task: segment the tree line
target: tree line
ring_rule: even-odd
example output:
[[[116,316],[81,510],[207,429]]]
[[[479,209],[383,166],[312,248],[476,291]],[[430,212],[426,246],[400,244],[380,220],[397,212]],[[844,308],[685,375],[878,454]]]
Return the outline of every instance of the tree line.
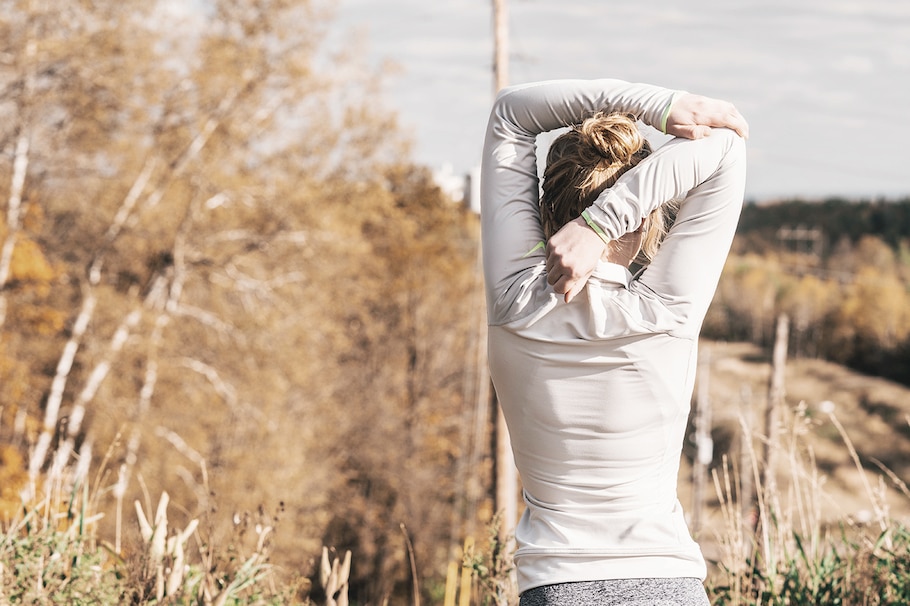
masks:
[[[756,252],[764,252],[778,248],[780,244],[778,233],[781,226],[815,228],[821,230],[825,237],[828,251],[845,240],[855,245],[862,237],[875,236],[897,251],[910,235],[910,198],[888,199],[868,199],[852,200],[844,198],[828,198],[814,201],[800,199],[775,201],[771,203],[748,203],[744,206],[737,232],[740,249],[747,248]]]

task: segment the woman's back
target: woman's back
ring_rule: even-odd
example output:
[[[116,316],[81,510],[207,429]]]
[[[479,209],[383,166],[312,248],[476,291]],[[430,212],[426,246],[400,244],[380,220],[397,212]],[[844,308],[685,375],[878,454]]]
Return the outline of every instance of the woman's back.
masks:
[[[654,570],[681,567],[692,577],[705,574],[697,545],[689,537],[676,496],[679,456],[686,427],[696,354],[696,339],[671,335],[677,321],[659,301],[639,295],[623,267],[604,263],[590,280],[585,290],[569,304],[559,303],[531,322],[489,327],[490,372],[510,431],[513,453],[521,476],[527,508],[516,534],[521,545],[515,559],[524,575],[547,574],[554,561],[572,553],[574,579],[623,577],[631,574],[629,555],[643,556]]]

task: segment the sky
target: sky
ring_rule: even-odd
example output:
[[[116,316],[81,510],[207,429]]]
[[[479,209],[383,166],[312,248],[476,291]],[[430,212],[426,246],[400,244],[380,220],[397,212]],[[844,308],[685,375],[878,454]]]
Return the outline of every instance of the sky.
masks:
[[[559,78],[612,78],[649,83],[733,101],[749,121],[747,200],[758,201],[788,198],[816,199],[834,196],[866,199],[910,197],[910,2],[903,0],[639,0],[508,0],[510,84]],[[395,66],[385,81],[383,99],[413,140],[413,160],[434,169],[450,166],[456,174],[467,173],[480,164],[483,133],[493,95],[492,1],[488,0],[338,0],[332,31],[333,45],[355,39],[370,64]]]

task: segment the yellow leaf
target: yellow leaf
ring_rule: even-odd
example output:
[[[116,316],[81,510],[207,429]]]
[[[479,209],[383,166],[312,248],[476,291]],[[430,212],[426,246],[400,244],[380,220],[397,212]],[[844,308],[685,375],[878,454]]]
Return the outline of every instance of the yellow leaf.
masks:
[[[45,283],[50,281],[56,276],[53,269],[38,245],[33,241],[20,234],[17,240],[13,253],[11,265],[11,279],[17,281],[40,282]]]

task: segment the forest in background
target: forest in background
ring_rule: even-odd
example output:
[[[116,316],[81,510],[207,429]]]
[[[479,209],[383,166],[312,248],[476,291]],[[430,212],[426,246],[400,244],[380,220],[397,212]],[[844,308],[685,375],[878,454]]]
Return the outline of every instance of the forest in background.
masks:
[[[270,558],[288,577],[312,575],[323,545],[357,550],[351,590],[362,602],[390,595],[410,579],[400,525],[405,522],[424,576],[443,577],[453,538],[460,543],[466,521],[491,517],[481,474],[465,475],[475,437],[472,406],[464,406],[475,368],[480,306],[476,269],[477,219],[444,197],[425,170],[408,161],[407,143],[381,100],[381,76],[361,66],[355,53],[340,56],[320,45],[332,16],[326,3],[275,0],[214,2],[194,26],[173,26],[162,4],[138,1],[52,4],[0,2],[0,176],[5,220],[0,225],[0,496],[3,519],[19,511],[22,492],[39,498],[44,481],[72,465],[85,477],[102,477],[100,534],[126,556],[139,529],[115,524],[117,505],[139,500],[149,511],[165,489],[171,496],[174,525],[205,515],[207,542],[228,544],[236,520],[268,518],[277,526]]]
[[[22,493],[38,499],[47,479],[71,467],[100,485],[98,533],[123,558],[138,550],[139,528],[117,522],[122,502],[152,505],[167,490],[175,527],[201,517],[204,540],[230,554],[237,525],[276,525],[269,556],[285,578],[312,577],[322,545],[354,551],[350,593],[360,604],[408,594],[412,575],[402,525],[413,548],[422,591],[437,598],[447,567],[467,534],[481,534],[492,519],[489,415],[477,414],[484,375],[478,370],[483,318],[477,262],[478,219],[446,198],[408,155],[406,138],[382,103],[382,77],[361,65],[355,52],[333,55],[324,45],[331,5],[293,0],[215,1],[192,30],[173,27],[159,4],[135,1],[57,6],[4,0],[0,2],[0,185],[5,210],[0,240],[0,522],[20,511]],[[770,344],[777,314],[790,314],[795,355],[823,357],[900,379],[910,354],[910,251],[907,202],[794,202],[746,206],[740,232],[705,328],[711,338]],[[807,244],[794,235],[801,228],[823,234]]]
[[[910,199],[853,201],[832,199],[817,201],[794,200],[745,205],[732,252],[705,325],[705,336],[730,340],[746,340],[769,348],[777,315],[785,312],[792,320],[791,351],[794,355],[828,359],[867,373],[910,385]]]

